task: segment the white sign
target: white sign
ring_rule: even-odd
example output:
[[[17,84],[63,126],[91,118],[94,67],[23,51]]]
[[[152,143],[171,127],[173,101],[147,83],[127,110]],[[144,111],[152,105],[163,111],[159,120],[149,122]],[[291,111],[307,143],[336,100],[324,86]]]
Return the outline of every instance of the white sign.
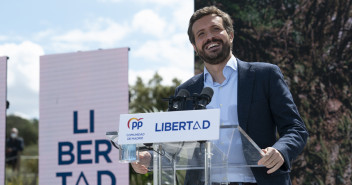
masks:
[[[0,168],[2,168],[0,171],[0,184],[4,184],[5,182],[5,152],[6,132],[6,104],[7,84],[7,59],[9,59],[5,56],[6,57],[0,57],[0,155]]]
[[[39,185],[55,184],[70,185],[74,184],[117,185],[129,185],[129,171],[128,164],[118,163],[118,150],[113,147],[106,135],[107,131],[116,131],[118,127],[119,114],[128,113],[128,48],[113,49],[40,56],[40,108],[39,141]]]
[[[148,113],[134,114],[126,114],[120,115],[120,120],[118,138],[118,144],[129,144],[152,143],[187,141],[208,140],[217,140],[219,137],[220,115],[220,109],[209,109],[207,110],[177,111],[171,112]]]

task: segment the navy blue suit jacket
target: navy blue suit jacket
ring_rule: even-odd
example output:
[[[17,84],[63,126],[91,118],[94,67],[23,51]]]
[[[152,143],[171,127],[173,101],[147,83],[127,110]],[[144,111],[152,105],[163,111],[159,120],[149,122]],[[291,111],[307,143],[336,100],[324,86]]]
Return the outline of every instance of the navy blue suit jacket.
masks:
[[[244,130],[257,144],[260,148],[273,147],[280,151],[285,160],[284,165],[278,170],[270,175],[266,173],[267,169],[265,167],[251,168],[258,184],[263,185],[280,185],[291,184],[289,174],[292,161],[301,153],[306,143],[308,136],[307,130],[299,114],[295,105],[291,94],[280,70],[278,66],[266,63],[256,62],[251,63],[242,61],[238,59],[238,114],[239,124]],[[204,86],[204,74],[202,73],[193,77],[176,88],[176,95],[180,89],[186,89],[192,94],[201,92]],[[186,175],[185,184],[195,185],[199,183],[199,179],[196,174],[190,172]],[[187,103],[187,109],[192,110],[192,103]],[[276,137],[276,131],[278,132],[279,138]],[[245,153],[245,157],[249,155]]]

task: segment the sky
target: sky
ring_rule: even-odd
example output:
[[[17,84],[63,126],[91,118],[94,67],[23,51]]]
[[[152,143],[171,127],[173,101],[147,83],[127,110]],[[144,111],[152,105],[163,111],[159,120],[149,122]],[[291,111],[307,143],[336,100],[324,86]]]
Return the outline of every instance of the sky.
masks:
[[[0,56],[8,56],[7,98],[10,102],[10,107],[7,111],[7,115],[14,114],[29,119],[39,119],[39,56],[51,54],[66,53],[81,51],[91,51],[99,49],[105,49],[129,47],[129,85],[134,85],[138,75],[146,84],[156,72],[163,77],[163,85],[170,85],[174,77],[183,82],[193,76],[194,58],[193,48],[188,39],[187,31],[188,21],[194,10],[194,0],[49,0],[17,0],[15,1],[0,1]]]

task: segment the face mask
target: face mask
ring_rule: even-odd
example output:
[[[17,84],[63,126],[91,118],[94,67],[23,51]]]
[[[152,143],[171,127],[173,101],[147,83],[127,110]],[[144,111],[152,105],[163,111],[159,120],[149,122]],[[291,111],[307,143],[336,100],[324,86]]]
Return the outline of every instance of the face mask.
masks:
[[[11,133],[11,138],[16,138],[17,136],[17,134],[15,133]]]

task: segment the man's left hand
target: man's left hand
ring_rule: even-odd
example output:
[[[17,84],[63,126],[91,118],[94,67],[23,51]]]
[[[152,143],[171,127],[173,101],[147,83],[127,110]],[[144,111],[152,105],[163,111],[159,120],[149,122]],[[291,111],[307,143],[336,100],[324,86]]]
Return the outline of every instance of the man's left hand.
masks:
[[[283,164],[284,163],[284,159],[280,152],[276,149],[272,147],[269,147],[261,150],[265,153],[263,157],[258,161],[258,165],[264,165],[265,167],[271,169],[266,172],[269,174],[270,174],[274,172],[280,168]]]

